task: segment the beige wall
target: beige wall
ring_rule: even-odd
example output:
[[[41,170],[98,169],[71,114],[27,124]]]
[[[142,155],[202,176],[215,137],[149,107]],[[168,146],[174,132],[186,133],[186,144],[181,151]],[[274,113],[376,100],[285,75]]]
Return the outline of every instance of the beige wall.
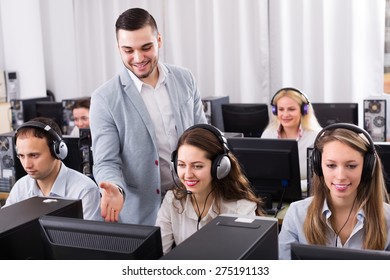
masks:
[[[0,133],[4,133],[9,132],[12,130],[11,125],[12,121],[11,114],[10,103],[2,102],[4,103],[0,103]]]

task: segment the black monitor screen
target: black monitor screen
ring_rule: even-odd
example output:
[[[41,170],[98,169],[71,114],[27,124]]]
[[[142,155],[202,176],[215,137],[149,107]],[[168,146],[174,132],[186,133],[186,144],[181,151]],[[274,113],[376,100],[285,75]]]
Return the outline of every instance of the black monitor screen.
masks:
[[[330,247],[318,245],[314,245],[300,244],[293,243],[291,246],[291,259],[296,260],[382,260],[390,260],[390,252],[375,250],[370,250],[364,249],[364,250],[334,247]]]
[[[358,125],[358,103],[312,103],[313,108],[316,116],[321,126],[324,127],[331,124],[338,123],[350,123]]]
[[[83,161],[82,152],[80,149],[79,143],[80,141],[79,137],[74,137],[66,135],[64,135],[62,139],[67,146],[68,150],[68,153],[66,157],[63,161],[64,164],[68,167],[83,173]]]
[[[272,201],[277,202],[290,202],[302,199],[297,141],[289,139],[277,139],[247,138],[229,138],[228,143],[232,152],[238,159],[247,177],[251,183],[257,195],[261,197],[271,197]]]
[[[40,101],[35,103],[35,107],[36,105],[36,113],[37,117],[44,117],[49,118],[56,122],[60,128],[63,133],[63,122],[64,124],[63,117],[63,112],[62,103],[60,102]]]
[[[88,260],[97,259],[159,259],[162,255],[162,245],[160,228],[155,226],[138,225],[121,223],[111,223],[100,221],[84,220],[61,217],[42,216],[39,220],[41,227],[41,232],[48,259],[84,259]]]
[[[383,166],[383,170],[385,182],[387,190],[387,191],[390,195],[390,142],[375,142],[376,150],[381,160]]]
[[[245,137],[260,137],[263,132],[269,121],[268,110],[268,104],[246,103],[229,103],[227,104],[221,104],[224,127],[225,132],[239,132],[243,133]]]
[[[22,116],[21,116],[23,121],[26,122],[36,117],[36,103],[39,102],[49,102],[51,98],[47,97],[38,97],[40,98],[22,99],[15,99],[11,101],[11,105],[12,104],[14,108],[12,109],[18,112],[21,108],[22,110]]]

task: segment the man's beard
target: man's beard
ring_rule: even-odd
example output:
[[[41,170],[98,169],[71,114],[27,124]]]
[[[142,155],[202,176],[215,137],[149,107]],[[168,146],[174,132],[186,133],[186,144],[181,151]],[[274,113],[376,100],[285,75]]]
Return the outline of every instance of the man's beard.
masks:
[[[141,80],[149,77],[153,72],[156,68],[158,63],[157,64],[158,58],[158,57],[155,59],[150,61],[149,63],[151,66],[150,70],[146,73],[142,74],[139,74],[135,73],[134,68],[134,67],[131,69],[129,69],[137,78]]]

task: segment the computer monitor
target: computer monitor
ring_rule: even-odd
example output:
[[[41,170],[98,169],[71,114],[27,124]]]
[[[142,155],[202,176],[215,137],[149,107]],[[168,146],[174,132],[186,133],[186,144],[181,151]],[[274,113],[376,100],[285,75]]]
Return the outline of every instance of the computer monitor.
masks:
[[[322,127],[332,124],[337,123],[350,123],[358,125],[358,103],[312,103],[313,108],[318,121]]]
[[[244,216],[229,214],[223,214],[218,216],[174,248],[161,259],[166,260],[266,260],[278,260],[278,235],[279,231],[277,219],[257,216]]]
[[[44,216],[39,219],[41,228],[41,232],[46,251],[46,255],[48,259],[69,259],[73,260],[80,259],[90,260],[95,259],[142,259],[146,260],[159,259],[162,255],[162,245],[160,228],[155,226],[140,225],[120,223],[109,223],[101,221],[84,220],[62,217]]]
[[[224,127],[224,132],[240,132],[244,134],[244,137],[260,137],[269,122],[268,104],[250,103],[229,103],[227,104],[221,104]]]
[[[35,107],[36,105],[36,116],[39,117],[46,117],[51,119],[57,123],[61,130],[62,133],[63,131],[64,121],[63,114],[63,110],[62,103],[60,102],[42,101],[38,101],[40,102],[36,102]]]
[[[81,200],[73,200],[56,198],[56,199],[44,197],[33,197],[0,209],[0,259],[8,260],[21,259],[45,259],[44,248],[40,232],[39,219],[42,215],[52,215],[57,216],[70,217],[81,220],[83,216]]]
[[[36,102],[43,101],[50,101],[50,96],[35,98],[27,99],[12,99],[10,100],[12,116],[12,126],[13,130],[16,130],[19,126],[37,116],[36,109]]]
[[[82,151],[81,153],[79,142],[80,144],[80,138],[67,135],[63,135],[63,140],[66,145],[67,145],[68,149],[68,153],[66,157],[63,161],[64,164],[68,167],[83,173],[83,162]]]
[[[292,243],[291,246],[291,259],[294,260],[390,260],[390,252],[386,251],[375,250],[361,249],[352,249],[346,248],[332,247],[317,245],[312,245]]]
[[[227,141],[232,153],[236,156],[242,166],[244,172],[251,183],[257,196],[263,197],[279,203],[296,201],[302,199],[298,150],[297,141],[290,139],[279,139],[247,138],[229,138]]]
[[[390,142],[374,142],[378,155],[380,158],[382,163],[384,176],[387,191],[390,195]]]

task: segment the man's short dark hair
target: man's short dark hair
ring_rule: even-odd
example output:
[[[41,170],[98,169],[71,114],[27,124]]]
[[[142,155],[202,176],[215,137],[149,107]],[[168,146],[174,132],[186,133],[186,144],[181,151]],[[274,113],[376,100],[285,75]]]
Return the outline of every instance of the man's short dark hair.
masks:
[[[156,34],[157,36],[158,30],[157,25],[155,20],[152,15],[149,14],[149,12],[143,9],[139,8],[131,8],[122,13],[118,18],[115,25],[116,29],[116,34],[120,29],[124,30],[133,31],[138,30],[146,26],[151,26],[153,30]]]

